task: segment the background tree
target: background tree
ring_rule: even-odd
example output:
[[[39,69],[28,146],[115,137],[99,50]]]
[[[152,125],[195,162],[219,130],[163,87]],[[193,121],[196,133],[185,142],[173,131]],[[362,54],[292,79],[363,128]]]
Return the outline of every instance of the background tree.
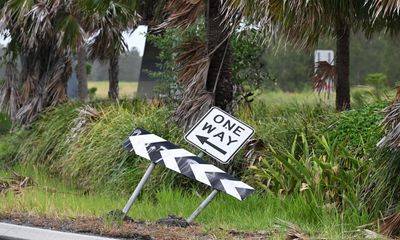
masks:
[[[15,64],[16,57],[20,55],[22,60],[21,74],[16,73],[8,74],[8,76],[19,76],[18,78],[12,77],[6,78],[6,83],[1,90],[2,100],[0,103],[3,108],[13,106],[9,112],[13,119],[22,123],[29,123],[45,108],[49,106],[53,106],[66,99],[66,85],[72,71],[71,52],[71,46],[77,46],[82,39],[81,29],[76,17],[74,15],[78,10],[77,6],[72,2],[68,1],[42,1],[38,2],[28,1],[1,1],[1,29],[3,29],[3,34],[12,38],[7,48],[7,61],[11,64]],[[12,67],[12,71],[16,71],[16,67]]]
[[[122,36],[122,30],[130,27],[138,18],[131,0],[128,5],[121,2],[88,0],[82,1],[69,1],[65,0],[47,1],[13,0],[9,1],[0,1],[1,13],[1,24],[2,34],[12,39],[7,48],[7,54],[6,59],[10,70],[17,71],[15,66],[17,57],[21,55],[21,72],[9,74],[0,90],[0,106],[7,109],[12,119],[24,124],[32,122],[41,111],[66,99],[66,85],[72,71],[72,53],[83,45],[85,36],[94,36],[90,50],[98,56],[109,56],[112,60],[112,68],[109,75],[115,76],[116,66],[115,54],[124,50],[125,46]],[[112,91],[112,96],[115,96],[115,91]]]
[[[77,62],[75,69],[77,78],[78,80],[78,98],[83,101],[88,99],[88,83],[86,67],[86,57],[87,57],[85,45],[83,44],[79,46],[76,54]]]
[[[287,1],[283,7],[282,11],[279,15],[277,24],[280,29],[280,33],[284,35],[288,41],[293,41],[303,47],[315,47],[322,36],[333,36],[336,40],[336,52],[335,63],[337,76],[336,83],[336,109],[339,111],[350,109],[350,83],[349,79],[350,63],[350,56],[349,52],[350,46],[350,33],[352,29],[354,30],[362,28],[366,30],[370,28],[371,19],[368,13],[369,8],[363,0],[349,1],[333,1]]]
[[[234,85],[232,79],[232,63],[231,54],[230,37],[233,32],[236,18],[228,19],[226,14],[223,10],[223,1],[205,1],[199,0],[191,1],[186,0],[182,1],[169,1],[166,8],[168,13],[168,17],[164,23],[160,25],[160,28],[173,27],[178,27],[184,30],[193,25],[199,22],[199,19],[204,19],[204,24],[205,36],[195,37],[186,41],[177,49],[179,53],[176,62],[180,69],[178,76],[178,80],[184,87],[183,99],[175,114],[175,118],[179,124],[187,128],[189,127],[213,105],[217,106],[228,111],[232,111],[231,105],[233,100]]]
[[[89,56],[92,60],[96,59],[100,61],[109,61],[109,97],[114,100],[118,99],[119,89],[118,91],[119,76],[119,58],[120,54],[126,52],[128,48],[123,36],[123,31],[132,31],[136,28],[139,17],[136,12],[137,2],[135,1],[109,1],[94,1],[93,5],[91,8],[91,13],[85,21],[86,22],[85,26],[89,33],[93,37],[89,43]]]

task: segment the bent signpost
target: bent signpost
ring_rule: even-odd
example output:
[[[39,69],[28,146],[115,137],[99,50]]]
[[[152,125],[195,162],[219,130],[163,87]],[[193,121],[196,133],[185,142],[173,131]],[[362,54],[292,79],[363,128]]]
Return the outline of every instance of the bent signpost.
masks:
[[[132,195],[123,209],[123,214],[127,214],[156,165],[160,165],[207,185],[213,188],[213,191],[187,220],[188,224],[192,222],[220,191],[232,196],[239,200],[243,200],[253,192],[254,188],[226,173],[226,172],[202,159],[204,152],[196,155],[164,139],[141,128],[136,128],[129,137],[123,144],[124,148],[146,159],[152,161]],[[190,142],[195,139],[193,144],[212,156],[217,158],[221,162],[225,164],[229,162],[232,158],[253,134],[254,130],[237,119],[217,108],[213,108],[186,134],[185,139]]]

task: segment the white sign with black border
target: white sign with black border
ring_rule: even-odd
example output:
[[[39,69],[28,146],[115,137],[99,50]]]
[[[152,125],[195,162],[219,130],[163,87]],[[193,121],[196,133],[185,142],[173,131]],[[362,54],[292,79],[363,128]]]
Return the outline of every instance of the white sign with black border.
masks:
[[[212,107],[202,118],[199,122],[198,122],[189,130],[185,136],[185,140],[192,144],[218,161],[224,164],[228,164],[243,145],[251,138],[254,133],[254,129],[244,123],[226,112],[216,107]]]

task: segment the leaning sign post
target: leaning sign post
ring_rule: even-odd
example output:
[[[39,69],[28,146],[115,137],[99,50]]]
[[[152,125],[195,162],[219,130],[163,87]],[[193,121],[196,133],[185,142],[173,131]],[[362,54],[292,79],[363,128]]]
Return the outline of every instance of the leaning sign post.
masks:
[[[186,221],[191,224],[200,213],[213,199],[220,190],[240,200],[244,199],[254,191],[254,188],[244,183],[215,166],[202,159],[204,152],[224,164],[229,163],[233,157],[254,133],[253,129],[234,117],[216,107],[212,107],[202,118],[185,136],[186,140],[202,150],[201,154],[196,155],[158,136],[140,128],[135,129],[130,135],[123,145],[128,151],[133,152],[142,157],[151,161],[150,165],[130,198],[123,209],[123,213],[126,215],[142,189],[156,165],[160,165],[214,188],[212,192]]]

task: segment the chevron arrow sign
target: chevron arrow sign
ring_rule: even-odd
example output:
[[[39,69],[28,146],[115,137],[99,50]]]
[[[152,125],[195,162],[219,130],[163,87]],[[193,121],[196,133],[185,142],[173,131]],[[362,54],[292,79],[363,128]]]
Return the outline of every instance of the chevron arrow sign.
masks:
[[[184,149],[179,147],[168,141],[143,129],[137,128],[133,132],[129,138],[123,144],[126,149],[131,152],[135,152],[136,154],[157,164],[163,165],[167,168],[179,173],[210,186],[215,189],[222,191],[240,200],[244,199],[254,191],[254,188],[238,180],[237,179],[192,153]]]

